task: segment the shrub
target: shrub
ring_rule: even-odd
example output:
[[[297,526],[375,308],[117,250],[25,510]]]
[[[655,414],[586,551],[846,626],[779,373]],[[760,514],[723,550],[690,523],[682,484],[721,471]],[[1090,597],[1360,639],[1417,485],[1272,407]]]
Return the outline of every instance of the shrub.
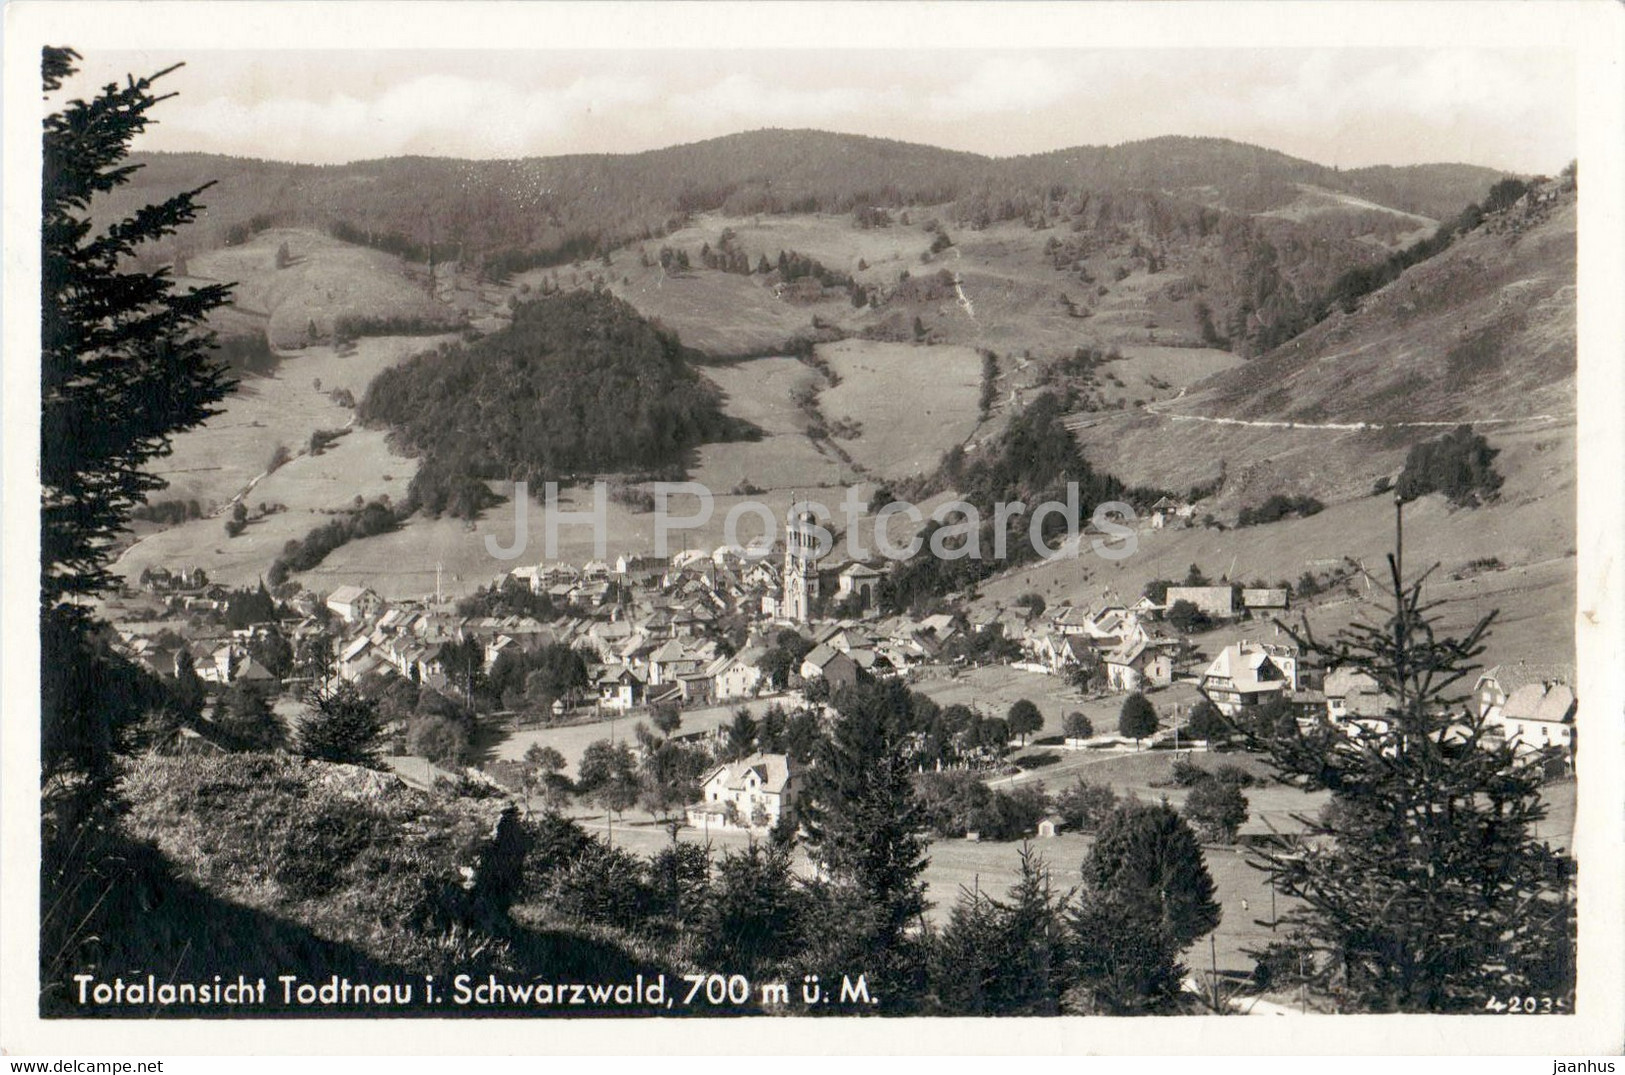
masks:
[[[1205,698],[1193,705],[1185,725],[1185,732],[1193,738],[1207,740],[1224,738],[1228,736],[1231,729],[1215,705]]]
[[[1248,800],[1234,783],[1209,778],[1198,782],[1191,790],[1182,809],[1182,814],[1205,840],[1212,842],[1233,842],[1237,832],[1248,816]]]
[[[307,822],[290,826],[285,833],[272,877],[291,898],[303,900],[325,895],[339,887],[345,871],[380,834],[377,817],[365,809],[352,809],[336,803],[326,803]]]
[[[1065,736],[1070,739],[1088,739],[1094,735],[1094,728],[1089,718],[1082,712],[1075,711],[1066,715],[1064,723]]]
[[[1182,788],[1191,788],[1204,781],[1211,779],[1211,775],[1204,769],[1189,761],[1181,759],[1174,762],[1171,769],[1171,777],[1175,785]]]
[[[1493,462],[1500,450],[1490,448],[1484,436],[1474,433],[1471,425],[1462,425],[1442,437],[1414,445],[1410,451],[1396,487],[1398,495],[1405,501],[1413,500],[1432,492],[1443,493],[1451,503],[1460,506],[1472,506],[1497,494],[1504,480],[1494,469]]]
[[[1242,527],[1272,523],[1290,516],[1307,517],[1317,514],[1324,509],[1324,503],[1311,496],[1288,496],[1281,493],[1270,496],[1261,506],[1242,508],[1236,526]]]
[[[410,753],[424,757],[438,765],[461,766],[467,762],[470,745],[469,731],[466,724],[444,716],[428,715],[413,721],[407,732],[407,748]]]
[[[1182,599],[1174,602],[1164,614],[1164,619],[1177,630],[1184,634],[1199,633],[1213,628],[1214,620],[1190,601]]]
[[[1055,797],[1054,804],[1055,811],[1068,829],[1081,832],[1093,832],[1117,806],[1118,798],[1109,786],[1102,784],[1092,784],[1079,777],[1074,784],[1064,789]]]

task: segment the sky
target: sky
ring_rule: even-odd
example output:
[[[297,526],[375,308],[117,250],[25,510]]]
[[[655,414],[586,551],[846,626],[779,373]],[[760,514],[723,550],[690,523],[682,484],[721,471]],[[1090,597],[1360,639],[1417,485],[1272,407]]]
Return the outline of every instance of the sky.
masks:
[[[1004,157],[1080,145],[1107,145],[1170,134],[1227,137],[1337,167],[1450,161],[1520,172],[1554,173],[1576,155],[1576,87],[1569,53],[1556,49],[1473,48],[1117,49],[948,50],[342,51],[87,51],[82,76],[68,87],[75,97],[131,72],[147,73],[184,60],[160,85],[179,95],[154,112],[160,121],[137,144],[145,150],[200,151],[313,163],[337,163],[405,154],[476,158],[640,151],[764,127],[815,128],[904,140]]]

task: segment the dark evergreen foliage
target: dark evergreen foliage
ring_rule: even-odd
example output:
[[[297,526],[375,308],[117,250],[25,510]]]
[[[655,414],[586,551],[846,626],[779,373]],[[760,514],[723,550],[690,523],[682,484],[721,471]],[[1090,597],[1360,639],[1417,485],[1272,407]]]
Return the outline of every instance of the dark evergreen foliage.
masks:
[[[300,753],[307,757],[330,762],[375,767],[379,764],[379,750],[383,729],[377,702],[364,696],[352,683],[343,681],[311,691],[308,713],[298,721],[296,743]]]
[[[134,255],[194,220],[205,184],[107,223],[103,196],[129,182],[139,166],[126,163],[131,141],[152,122],[148,114],[162,99],[152,88],[169,70],[105,87],[90,101],[74,100],[43,123],[41,347],[41,684],[45,772],[70,766],[98,772],[106,768],[121,705],[111,696],[104,705],[96,684],[124,679],[112,655],[88,637],[94,625],[83,602],[114,585],[109,568],[115,538],[141,504],[165,483],[145,466],[168,452],[172,434],[203,422],[232,388],[211,353],[204,318],[229,300],[230,287],[215,285],[178,292],[168,270],[146,273],[131,267]],[[42,80],[47,93],[57,90],[80,58],[70,49],[47,47],[42,54]]]
[[[1358,1011],[1461,1012],[1480,1010],[1492,994],[1551,996],[1572,1002],[1574,964],[1574,862],[1537,837],[1533,828],[1546,812],[1541,793],[1545,767],[1539,754],[1522,755],[1493,732],[1459,689],[1472,672],[1496,614],[1492,612],[1460,636],[1438,630],[1440,603],[1423,599],[1425,575],[1407,583],[1394,555],[1389,557],[1389,600],[1384,619],[1353,624],[1328,642],[1305,631],[1293,633],[1306,654],[1371,676],[1392,702],[1381,719],[1334,725],[1324,722],[1310,733],[1249,738],[1268,753],[1283,777],[1332,791],[1333,803],[1319,818],[1299,818],[1308,830],[1304,841],[1278,839],[1265,849],[1261,863],[1278,891],[1302,901],[1282,917],[1316,954],[1307,975],[1344,1008]]]
[[[1443,493],[1452,504],[1459,506],[1477,506],[1481,499],[1490,499],[1497,494],[1504,480],[1494,469],[1493,461],[1500,450],[1491,448],[1483,435],[1475,433],[1470,425],[1462,425],[1441,437],[1413,445],[1407,456],[1406,463],[1396,485],[1396,495],[1406,502],[1433,492]]]
[[[548,296],[517,307],[512,326],[465,346],[450,346],[382,372],[372,383],[358,410],[364,422],[390,425],[395,442],[424,459],[412,486],[412,501],[432,514],[473,515],[486,505],[471,487],[482,480],[567,481],[583,473],[681,470],[688,449],[743,432],[721,413],[719,392],[695,372],[676,338],[645,321],[628,304],[604,292],[575,291]]]
[[[1068,978],[1066,929],[1063,914],[1068,894],[1053,891],[1048,865],[1028,846],[1020,851],[1021,874],[1004,901],[963,887],[949,921],[931,952],[931,991],[943,1014],[971,1016],[1013,1015],[1034,1016],[1058,1014]]]
[[[1274,494],[1257,507],[1244,507],[1238,515],[1237,526],[1242,527],[1272,523],[1290,516],[1307,517],[1317,514],[1324,509],[1324,504],[1316,498],[1306,495],[1291,496],[1283,494]]]
[[[877,912],[875,944],[882,948],[895,944],[926,907],[921,874],[926,866],[923,812],[912,782],[906,742],[914,726],[915,697],[899,682],[865,684],[836,697],[838,716],[828,739],[818,749],[802,802],[806,842],[813,856],[837,883],[847,886]]]
[[[1126,903],[1145,905],[1158,913],[1177,953],[1218,926],[1221,914],[1214,897],[1214,886],[1198,842],[1190,827],[1168,803],[1150,804],[1130,802],[1119,806],[1103,823],[1082,869],[1085,886],[1090,892],[1120,896]]]

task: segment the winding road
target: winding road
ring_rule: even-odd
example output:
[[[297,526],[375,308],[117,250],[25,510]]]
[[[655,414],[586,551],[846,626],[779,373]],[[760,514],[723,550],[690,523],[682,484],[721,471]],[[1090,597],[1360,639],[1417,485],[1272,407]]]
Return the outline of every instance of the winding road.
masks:
[[[1142,407],[1140,412],[1169,420],[1265,429],[1332,431],[1342,432],[1410,428],[1433,428],[1452,429],[1464,423],[1479,426],[1526,424],[1564,420],[1573,421],[1577,412],[1532,415],[1514,418],[1476,417],[1465,419],[1438,421],[1350,422],[1311,422],[1276,420],[1251,420],[1164,412],[1155,400]],[[1065,427],[1074,432],[1090,427],[1121,412],[1091,412],[1067,417],[1064,421]],[[1187,393],[1182,388],[1178,395],[1165,403],[1175,402]]]

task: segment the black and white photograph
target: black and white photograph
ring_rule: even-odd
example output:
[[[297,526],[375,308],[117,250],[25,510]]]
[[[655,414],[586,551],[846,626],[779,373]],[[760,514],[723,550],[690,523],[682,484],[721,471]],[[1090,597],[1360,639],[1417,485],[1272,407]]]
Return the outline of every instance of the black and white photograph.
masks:
[[[1621,1048],[1621,753],[1619,330],[1619,8],[1553,4],[1318,5],[678,4],[12,4],[6,49],[6,1010],[18,1054],[91,1051],[216,1052],[320,1051],[344,1025],[387,1054],[435,1032],[461,1051],[549,1052],[538,1019],[589,1051],[639,1050],[624,1021],[678,1052],[905,1050],[1138,1052],[1185,1051],[1529,1052],[1534,1068]]]

